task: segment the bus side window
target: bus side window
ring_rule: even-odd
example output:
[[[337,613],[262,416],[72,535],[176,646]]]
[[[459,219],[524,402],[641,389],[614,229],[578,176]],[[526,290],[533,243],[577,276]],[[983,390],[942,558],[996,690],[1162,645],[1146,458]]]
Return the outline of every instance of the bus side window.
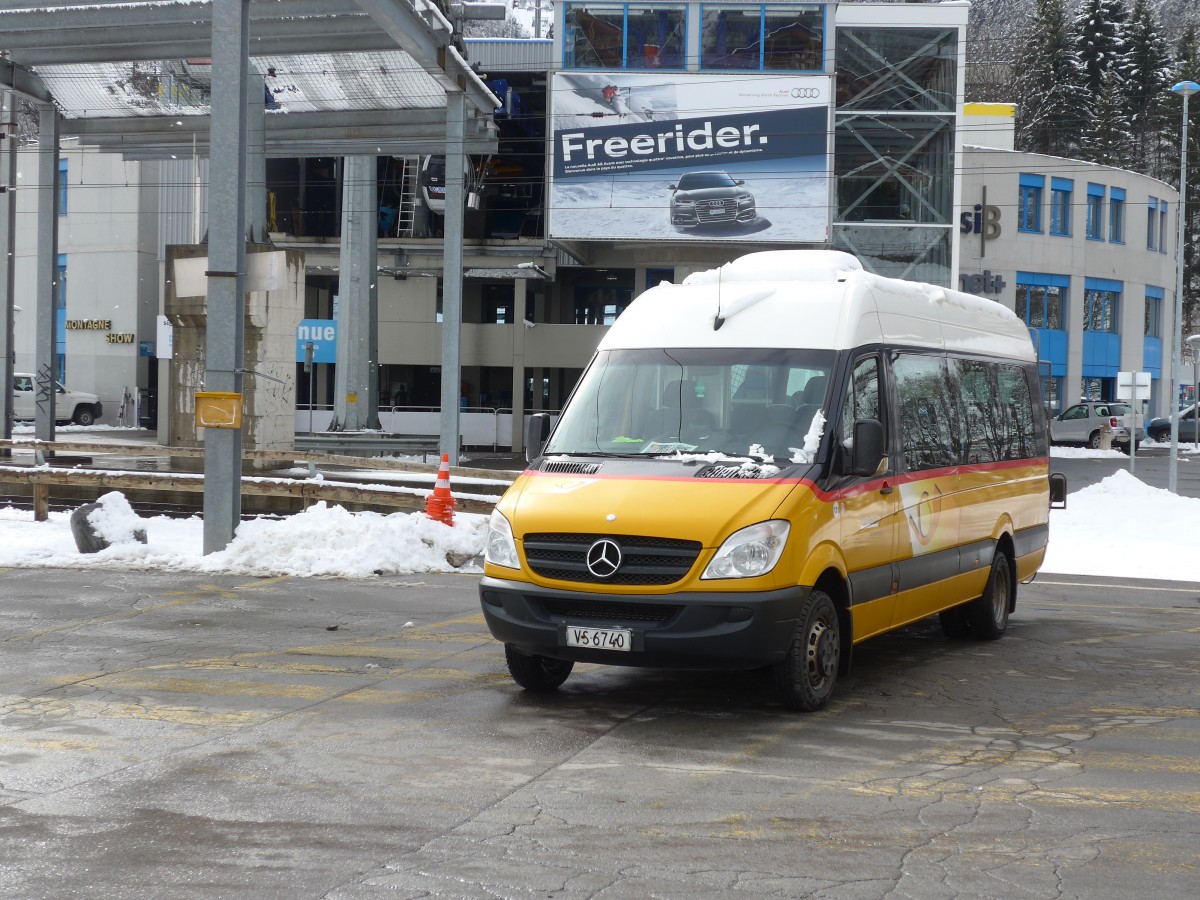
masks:
[[[872,356],[861,359],[857,362],[852,373],[849,388],[846,393],[841,416],[841,443],[848,448],[853,445],[853,427],[855,419],[873,419],[883,422],[880,392],[879,361],[877,357]]]

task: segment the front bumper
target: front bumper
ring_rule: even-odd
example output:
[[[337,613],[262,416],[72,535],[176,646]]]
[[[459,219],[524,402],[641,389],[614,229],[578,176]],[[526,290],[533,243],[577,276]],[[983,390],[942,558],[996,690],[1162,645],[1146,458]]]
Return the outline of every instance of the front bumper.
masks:
[[[684,593],[665,595],[610,595],[549,589],[527,583],[484,576],[480,584],[481,607],[492,636],[525,652],[564,660],[639,667],[740,669],[764,666],[781,661],[789,649],[798,612],[812,589],[801,586],[766,592]],[[626,652],[566,647],[566,628],[571,625],[607,628],[629,628],[632,633],[632,651]]]

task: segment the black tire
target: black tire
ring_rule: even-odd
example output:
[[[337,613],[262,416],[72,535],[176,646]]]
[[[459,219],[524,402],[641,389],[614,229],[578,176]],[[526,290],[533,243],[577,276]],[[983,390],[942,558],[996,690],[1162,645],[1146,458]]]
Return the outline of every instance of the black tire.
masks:
[[[772,667],[772,674],[782,702],[790,709],[803,712],[815,711],[825,706],[832,695],[837,679],[841,655],[840,621],[832,599],[822,591],[814,590],[803,606],[794,631],[789,651],[784,660]]]
[[[95,414],[92,408],[84,406],[76,408],[73,421],[80,426],[89,426],[95,424]]]
[[[1088,445],[1090,449],[1100,449],[1101,445],[1101,436],[1099,431],[1095,431],[1089,436]]]
[[[972,635],[982,640],[995,640],[1003,635],[1007,627],[1009,613],[1015,593],[1015,584],[1011,567],[1005,553],[997,549],[994,555],[990,573],[982,595],[965,606]]]
[[[1170,434],[1169,430],[1164,432],[1160,431],[1156,432],[1150,434],[1150,439],[1157,443],[1169,441]]]
[[[536,692],[552,692],[563,684],[572,671],[574,663],[570,661],[559,660],[539,655],[524,654],[509,644],[505,644],[506,662],[511,675],[515,682],[527,691]]]
[[[939,619],[942,630],[946,637],[952,639],[963,639],[971,636],[971,629],[966,605],[960,605],[939,613]]]

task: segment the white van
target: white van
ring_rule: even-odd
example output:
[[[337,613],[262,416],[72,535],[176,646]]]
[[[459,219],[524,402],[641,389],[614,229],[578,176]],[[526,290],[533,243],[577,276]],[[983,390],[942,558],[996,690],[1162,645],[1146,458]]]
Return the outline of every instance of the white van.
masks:
[[[55,414],[57,423],[73,422],[85,426],[94,424],[102,415],[102,405],[97,396],[90,393],[70,390],[60,383],[56,382]],[[34,419],[36,415],[35,382],[34,375],[27,373],[14,373],[13,415],[15,419]]]
[[[652,288],[636,299],[608,331],[547,440],[548,416],[533,416],[527,436],[530,464],[498,503],[490,521],[480,593],[485,621],[503,645],[510,674],[526,690],[555,690],[579,662],[641,667],[771,669],[782,701],[795,710],[813,710],[825,705],[856,644],[936,613],[948,637],[1000,638],[1016,605],[1017,584],[1034,576],[1047,551],[1049,511],[1048,438],[1035,352],[1023,322],[999,303],[956,291],[871,275],[849,254],[830,251],[773,251],[750,254],[718,269]]]

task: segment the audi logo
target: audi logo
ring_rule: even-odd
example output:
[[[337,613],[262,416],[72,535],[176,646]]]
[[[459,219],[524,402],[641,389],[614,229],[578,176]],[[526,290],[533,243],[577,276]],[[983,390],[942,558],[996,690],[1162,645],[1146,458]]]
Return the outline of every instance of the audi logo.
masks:
[[[608,578],[616,573],[622,563],[622,555],[619,545],[610,539],[601,539],[596,541],[589,547],[586,557],[586,564],[588,569],[595,577],[603,579]]]
[[[819,89],[815,88],[791,88],[791,94],[792,98],[815,99],[819,98],[821,93]]]

